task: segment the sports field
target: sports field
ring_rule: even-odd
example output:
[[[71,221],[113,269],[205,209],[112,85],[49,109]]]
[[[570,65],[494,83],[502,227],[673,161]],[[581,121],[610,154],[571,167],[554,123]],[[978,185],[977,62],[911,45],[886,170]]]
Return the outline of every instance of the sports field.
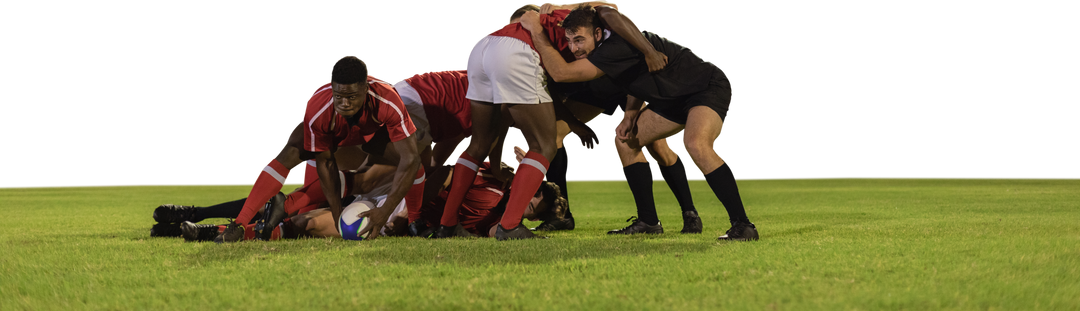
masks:
[[[622,221],[634,214],[633,201],[625,182],[570,182],[571,202],[577,221],[577,230],[547,234],[551,239],[499,242],[489,239],[426,240],[413,238],[388,238],[359,242],[331,238],[230,244],[186,243],[181,238],[149,238],[152,209],[162,203],[208,205],[245,196],[249,186],[0,189],[0,310],[96,309],[271,310],[324,309],[351,310],[694,310],[940,310],[1080,310],[1080,180],[767,180],[739,181],[749,215],[759,228],[760,242],[719,242],[714,239],[726,229],[726,215],[703,181],[690,181],[707,233],[682,236],[678,205],[661,180],[654,185],[661,219],[667,233],[661,235],[609,236],[603,232],[627,225]]]

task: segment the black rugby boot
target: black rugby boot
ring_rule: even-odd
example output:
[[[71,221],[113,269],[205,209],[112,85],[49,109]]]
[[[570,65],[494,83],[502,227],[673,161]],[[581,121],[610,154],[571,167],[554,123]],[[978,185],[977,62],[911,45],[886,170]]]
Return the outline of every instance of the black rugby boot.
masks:
[[[180,224],[174,223],[156,223],[150,230],[150,237],[181,237],[181,231]]]
[[[506,230],[500,225],[497,225],[496,233],[494,237],[499,241],[512,240],[524,239],[541,238],[547,238],[545,237],[535,235],[532,231],[522,224],[517,225],[514,229]]]
[[[531,230],[535,231],[551,231],[570,230],[574,230],[575,226],[574,218],[570,217],[564,219],[558,220],[551,220],[545,221],[536,227]]]
[[[717,238],[720,240],[746,241],[759,239],[759,235],[754,224],[747,222],[732,222],[732,227],[723,235]]]
[[[256,238],[261,240],[268,241],[272,236],[273,229],[277,227],[284,219],[287,215],[284,209],[284,204],[286,197],[283,193],[279,192],[266,203],[262,212],[262,219],[258,220],[254,228],[256,234]]]
[[[218,225],[208,224],[196,224],[190,221],[186,221],[180,224],[180,227],[184,240],[190,242],[213,241],[218,234],[219,229]]]
[[[162,204],[153,211],[153,218],[160,223],[180,223],[184,221],[192,220],[196,211],[196,207],[192,206],[187,206],[168,204]]]
[[[473,238],[477,236],[473,234],[464,229],[460,223],[454,226],[450,227],[440,225],[436,231],[432,238],[443,238],[460,237]]]
[[[244,227],[234,222],[230,222],[223,231],[214,238],[214,242],[219,243],[229,243],[241,241],[244,239]]]
[[[697,234],[702,233],[703,226],[701,220],[696,211],[687,211],[683,213],[684,226],[681,233],[686,234]]]
[[[437,228],[428,226],[426,222],[419,219],[409,224],[408,229],[408,235],[414,237],[421,237],[428,238],[432,236]]]
[[[633,216],[626,221],[628,222],[633,222],[630,225],[624,228],[609,231],[608,234],[636,234],[641,233],[658,234],[663,233],[663,229],[661,224],[659,222],[655,225],[649,225],[644,222],[639,220],[636,216]]]

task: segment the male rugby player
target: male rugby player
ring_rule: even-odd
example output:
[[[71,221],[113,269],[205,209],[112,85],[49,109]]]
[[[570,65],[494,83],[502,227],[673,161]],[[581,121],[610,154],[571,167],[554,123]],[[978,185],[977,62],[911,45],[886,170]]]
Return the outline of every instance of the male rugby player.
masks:
[[[496,232],[495,237],[499,240],[533,238],[534,234],[520,223],[527,202],[543,180],[549,161],[555,155],[555,113],[550,94],[544,89],[544,71],[529,33],[518,23],[511,23],[482,39],[471,52],[468,65],[469,83],[467,98],[471,100],[474,135],[467,150],[458,160],[454,170],[455,184],[467,182],[477,171],[480,164],[491,154],[494,162],[501,158],[500,152],[491,153],[491,147],[497,140],[495,120],[500,117],[503,107],[521,130],[530,148],[517,171],[517,177],[513,179],[509,201]],[[454,188],[449,195],[436,237],[452,237],[458,230],[457,210],[466,191],[461,188]],[[562,33],[558,24],[568,12],[564,7],[556,7],[546,4],[540,10],[552,12],[537,19],[540,29],[551,29],[554,34]],[[626,33],[637,33],[636,29],[620,28],[615,32]],[[550,38],[560,43],[565,43],[563,35]],[[497,178],[504,181],[500,171],[496,170]],[[627,22],[618,25],[633,25]]]
[[[574,82],[594,80],[606,75],[622,89],[640,100],[627,106],[624,119],[616,129],[617,138],[616,143],[628,182],[639,207],[653,205],[651,172],[641,150],[643,146],[685,130],[684,142],[695,163],[704,174],[708,183],[729,214],[731,227],[719,240],[755,240],[759,238],[756,228],[747,217],[731,170],[711,147],[719,134],[730,102],[730,84],[723,72],[713,64],[703,61],[688,49],[649,32],[631,36],[605,30],[603,26],[616,27],[612,22],[623,22],[628,20],[609,17],[623,14],[608,8],[583,5],[571,12],[563,22],[565,38],[571,42],[570,47],[577,59],[569,63],[565,62],[544,33],[543,20],[539,14],[529,12],[522,16],[521,25],[532,32],[532,38],[552,78],[558,82]],[[634,44],[643,36],[653,48],[668,57],[667,67],[655,72],[647,61],[653,53]],[[622,231],[648,231],[660,223],[648,223],[638,220]],[[648,109],[641,109],[644,100],[650,102]]]

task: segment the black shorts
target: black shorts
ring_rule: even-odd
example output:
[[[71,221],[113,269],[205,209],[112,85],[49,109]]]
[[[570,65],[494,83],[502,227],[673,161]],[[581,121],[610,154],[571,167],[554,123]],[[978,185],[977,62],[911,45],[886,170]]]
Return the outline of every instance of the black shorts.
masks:
[[[603,109],[605,115],[612,115],[616,109],[625,105],[627,98],[627,94],[618,88],[611,79],[602,76],[602,78],[585,82],[583,86],[579,90],[568,95],[568,99],[583,103]]]
[[[718,114],[722,121],[725,120],[727,112],[729,108],[731,97],[731,86],[726,76],[719,68],[715,68],[708,85],[706,89],[700,92],[689,95],[670,102],[649,102],[647,109],[652,110],[662,117],[673,122],[685,125],[687,120],[690,109],[697,106],[707,106],[713,110]]]

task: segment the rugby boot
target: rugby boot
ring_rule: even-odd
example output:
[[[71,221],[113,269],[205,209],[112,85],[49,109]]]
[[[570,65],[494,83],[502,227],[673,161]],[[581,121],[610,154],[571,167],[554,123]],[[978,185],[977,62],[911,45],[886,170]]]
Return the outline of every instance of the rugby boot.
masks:
[[[153,213],[153,218],[159,223],[179,223],[193,219],[197,208],[193,206],[187,206],[168,204],[163,204],[156,208]]]
[[[211,224],[196,224],[190,221],[186,221],[180,224],[180,228],[184,239],[189,242],[198,241],[214,241],[215,237],[219,235],[219,226]]]
[[[638,220],[636,216],[633,216],[626,221],[632,223],[625,228],[613,230],[606,233],[611,234],[636,234],[641,233],[658,234],[663,233],[663,229],[661,223],[658,222],[656,225],[649,225],[642,221]]]
[[[275,228],[282,222],[287,215],[286,211],[284,209],[284,204],[286,197],[283,193],[279,192],[266,203],[262,212],[262,219],[258,220],[254,228],[257,240],[258,239],[267,241],[271,239],[273,230]]]
[[[575,228],[575,223],[573,217],[563,219],[559,220],[548,220],[543,222],[539,225],[531,230],[536,231],[549,231],[572,230]]]
[[[532,231],[522,224],[517,225],[514,229],[506,230],[500,225],[497,225],[496,233],[494,237],[499,241],[512,240],[524,239],[541,238],[547,238],[545,237],[535,235]]]
[[[683,215],[684,226],[681,233],[686,234],[695,234],[702,233],[703,226],[701,220],[696,211],[685,211]]]
[[[244,227],[234,222],[230,222],[223,231],[214,238],[215,243],[229,243],[236,242],[240,241],[244,239]]]
[[[440,225],[436,231],[432,238],[440,238],[463,237],[472,238],[477,236],[467,231],[460,223],[454,226],[450,227]]]
[[[746,241],[751,240],[758,240],[759,238],[758,232],[754,224],[747,222],[732,222],[732,227],[726,231],[726,233],[718,238],[718,240]]]
[[[408,229],[408,235],[415,237],[422,237],[426,238],[430,237],[434,233],[436,228],[428,226],[426,222],[418,219],[418,220],[413,222],[409,224]]]
[[[174,223],[158,223],[153,225],[150,231],[150,237],[181,237],[181,231],[180,224]]]

